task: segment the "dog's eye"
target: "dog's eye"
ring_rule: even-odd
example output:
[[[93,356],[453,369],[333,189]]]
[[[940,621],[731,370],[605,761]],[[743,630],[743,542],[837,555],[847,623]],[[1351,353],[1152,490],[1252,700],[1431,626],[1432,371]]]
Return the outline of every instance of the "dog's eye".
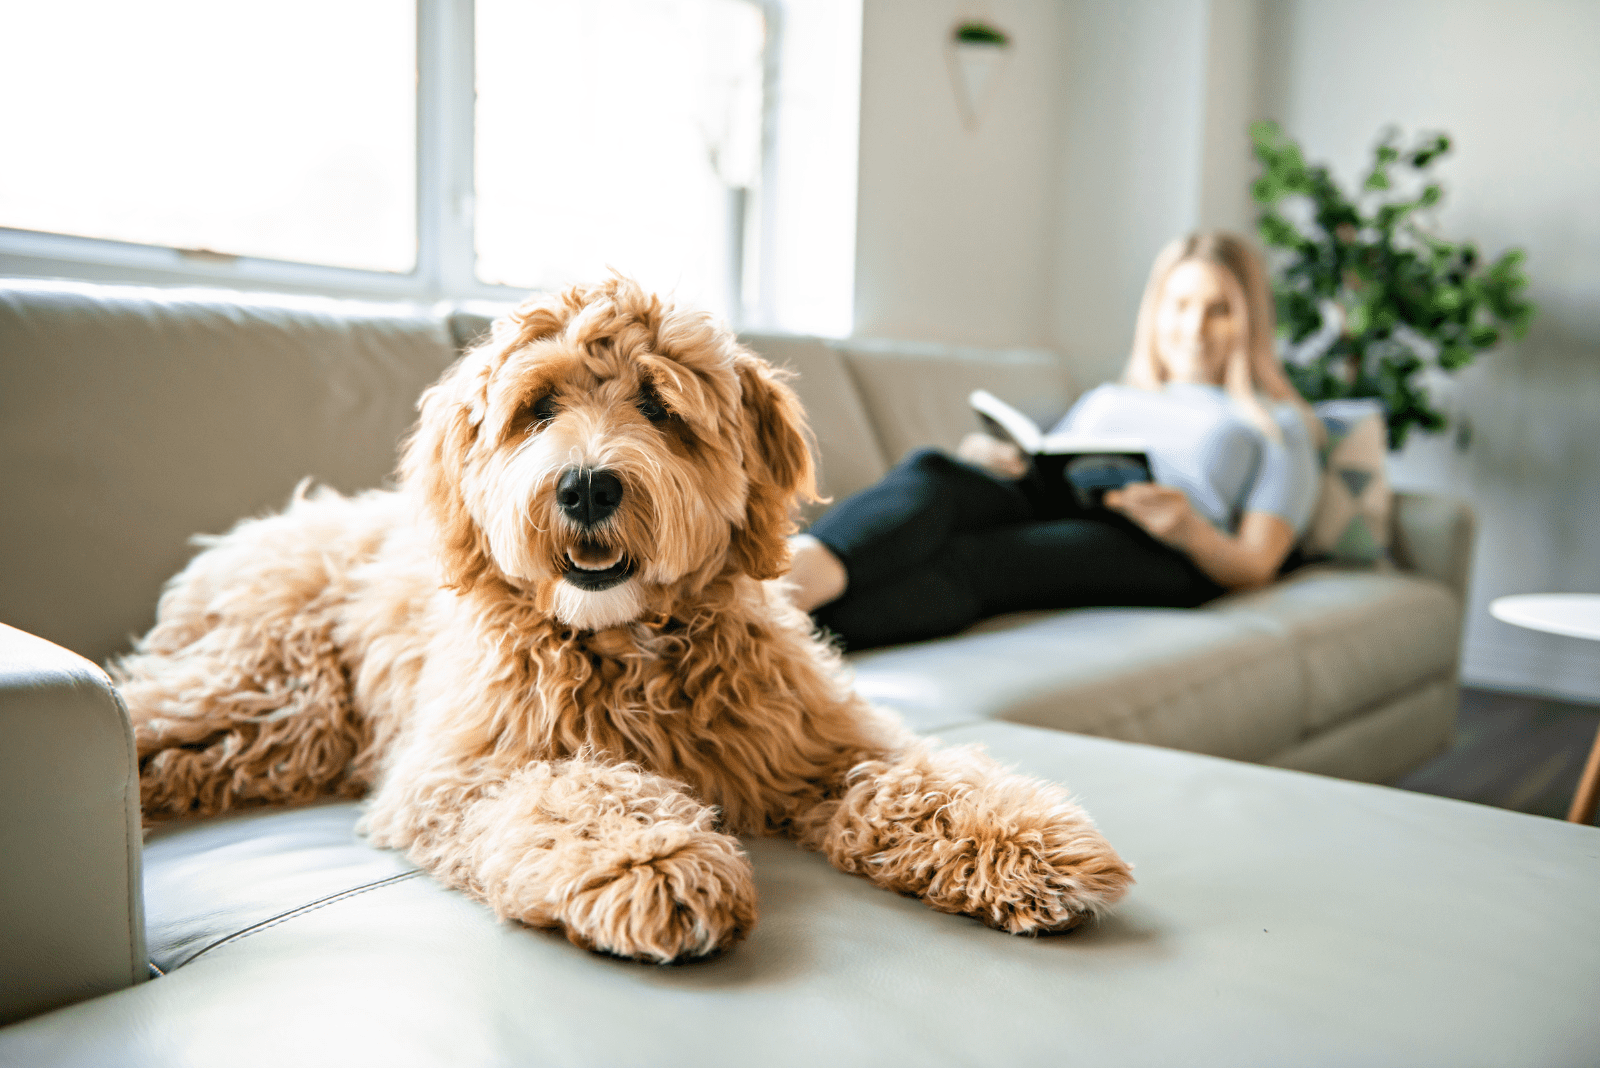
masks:
[[[651,392],[642,393],[637,405],[638,409],[643,416],[652,422],[659,422],[669,417],[670,413],[655,395]]]
[[[553,419],[557,411],[553,395],[545,395],[537,400],[531,405],[524,409],[524,417],[529,429],[538,429]]]

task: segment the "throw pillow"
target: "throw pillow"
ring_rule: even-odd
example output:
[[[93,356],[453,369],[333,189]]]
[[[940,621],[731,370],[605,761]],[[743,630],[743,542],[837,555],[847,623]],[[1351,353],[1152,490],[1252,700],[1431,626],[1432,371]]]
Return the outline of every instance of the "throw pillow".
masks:
[[[1327,431],[1327,441],[1322,453],[1323,476],[1318,502],[1299,546],[1306,558],[1355,563],[1374,563],[1388,556],[1392,492],[1385,471],[1387,436],[1384,414],[1380,404],[1373,400],[1324,401],[1313,406]]]

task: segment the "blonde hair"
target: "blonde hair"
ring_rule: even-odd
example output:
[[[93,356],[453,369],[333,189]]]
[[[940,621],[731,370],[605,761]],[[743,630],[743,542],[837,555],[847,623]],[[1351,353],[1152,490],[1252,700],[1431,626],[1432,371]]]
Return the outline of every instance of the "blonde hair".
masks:
[[[1282,440],[1282,432],[1262,402],[1262,395],[1274,402],[1294,404],[1316,443],[1320,444],[1324,434],[1322,424],[1285,375],[1274,344],[1275,318],[1270,286],[1262,260],[1246,239],[1225,231],[1201,231],[1176,239],[1165,246],[1155,258],[1139,307],[1132,349],[1123,377],[1125,384],[1152,390],[1160,389],[1171,376],[1157,353],[1155,319],[1165,283],[1176,266],[1189,261],[1203,262],[1225,271],[1237,284],[1245,306],[1230,310],[1243,321],[1242,342],[1227,359],[1222,385],[1248,418],[1273,440]]]

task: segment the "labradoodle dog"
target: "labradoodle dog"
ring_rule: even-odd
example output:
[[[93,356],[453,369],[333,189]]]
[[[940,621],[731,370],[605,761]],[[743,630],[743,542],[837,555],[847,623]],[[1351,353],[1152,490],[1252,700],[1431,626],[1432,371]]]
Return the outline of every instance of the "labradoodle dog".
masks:
[[[621,277],[522,305],[421,397],[419,422],[403,448],[399,489],[351,496],[300,489],[284,513],[246,521],[214,540],[164,590],[155,627],[115,669],[135,723],[146,817],[213,813],[245,805],[367,794],[363,833],[522,924],[560,928],[579,946],[660,963],[712,954],[741,938],[756,923],[756,884],[735,834],[791,835],[843,870],[1016,934],[1068,929],[1119,898],[1130,882],[1129,869],[1060,788],[1009,773],[975,750],[928,745],[854,694],[837,657],[784,595],[792,506],[815,489],[802,409],[782,377],[709,317],[672,308]]]

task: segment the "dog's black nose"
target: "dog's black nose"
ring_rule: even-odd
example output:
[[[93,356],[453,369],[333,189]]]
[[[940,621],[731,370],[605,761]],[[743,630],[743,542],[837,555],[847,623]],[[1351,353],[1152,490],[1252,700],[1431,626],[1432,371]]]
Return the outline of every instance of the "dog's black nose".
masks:
[[[623,486],[621,480],[609,470],[573,467],[566,470],[561,477],[557,487],[557,502],[562,510],[571,520],[586,527],[600,523],[617,509],[623,497]]]

